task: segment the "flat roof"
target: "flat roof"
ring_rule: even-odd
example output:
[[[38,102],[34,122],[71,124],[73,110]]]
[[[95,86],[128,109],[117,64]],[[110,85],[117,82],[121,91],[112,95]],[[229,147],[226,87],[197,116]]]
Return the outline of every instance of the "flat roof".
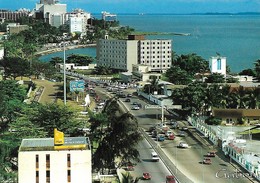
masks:
[[[54,138],[34,138],[30,139],[23,139],[21,144],[20,147],[19,151],[54,151],[56,146],[55,147],[54,144]],[[73,150],[84,149],[86,150],[90,149],[90,145],[89,140],[87,137],[65,137],[64,140],[64,144],[62,145],[57,146],[58,147],[62,147],[62,150]]]

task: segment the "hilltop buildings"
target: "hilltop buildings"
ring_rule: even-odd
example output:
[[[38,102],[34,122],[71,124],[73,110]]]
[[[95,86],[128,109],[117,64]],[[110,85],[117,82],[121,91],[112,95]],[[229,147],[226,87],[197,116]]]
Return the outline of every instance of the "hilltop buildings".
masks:
[[[18,160],[18,175],[19,183],[81,183],[92,182],[91,155],[90,143],[88,138],[84,137],[64,137],[63,133],[55,129],[54,134],[54,138],[23,139],[23,140],[19,149]]]
[[[143,35],[129,35],[127,39],[123,40],[119,40],[109,39],[107,35],[104,39],[100,39],[97,44],[97,63],[98,65],[120,70],[125,71],[132,72],[133,65],[140,64],[152,67],[151,68],[151,71],[160,72],[164,72],[171,67],[172,40],[146,40]]]

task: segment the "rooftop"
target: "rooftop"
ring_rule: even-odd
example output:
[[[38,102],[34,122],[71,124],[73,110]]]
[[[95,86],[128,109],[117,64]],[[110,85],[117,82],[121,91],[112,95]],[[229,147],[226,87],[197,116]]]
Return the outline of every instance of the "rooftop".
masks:
[[[64,145],[54,146],[54,138],[41,138],[27,139],[23,139],[20,147],[19,151],[46,151],[65,150],[90,150],[90,146],[89,139],[85,137],[65,137],[64,140]]]

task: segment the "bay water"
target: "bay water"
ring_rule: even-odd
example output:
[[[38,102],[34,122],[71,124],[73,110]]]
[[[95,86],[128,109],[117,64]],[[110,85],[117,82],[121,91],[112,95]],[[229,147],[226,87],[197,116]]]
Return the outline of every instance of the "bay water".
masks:
[[[118,15],[117,18],[122,26],[128,26],[133,28],[138,32],[157,32],[162,34],[145,36],[148,39],[173,39],[173,50],[177,55],[184,54],[195,53],[207,60],[212,56],[216,56],[218,52],[219,55],[227,57],[227,63],[231,69],[231,72],[238,72],[248,68],[254,68],[254,62],[260,58],[260,15],[154,15],[148,14],[150,15]],[[86,54],[95,57],[96,55],[96,49],[92,47],[88,48],[83,48],[66,51],[66,54]],[[63,53],[59,52],[40,57],[40,60],[47,61],[56,56],[63,57]],[[190,34],[187,36],[183,36],[172,34],[174,33],[184,33]]]

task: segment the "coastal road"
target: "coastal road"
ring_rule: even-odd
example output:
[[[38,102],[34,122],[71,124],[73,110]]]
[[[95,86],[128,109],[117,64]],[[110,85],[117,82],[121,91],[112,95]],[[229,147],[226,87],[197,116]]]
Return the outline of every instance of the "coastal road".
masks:
[[[202,144],[201,144],[189,134],[185,137],[177,137],[172,141],[166,140],[163,142],[158,142],[151,138],[147,132],[146,136],[148,136],[152,142],[156,143],[161,151],[167,156],[167,160],[172,161],[168,163],[174,164],[176,168],[172,168],[171,170],[178,178],[182,182],[186,182],[187,178],[191,180],[191,182],[200,183],[216,182],[225,183],[246,183],[251,182],[243,175],[247,172],[242,172],[241,174],[237,173],[237,169],[232,166],[227,158],[223,156],[223,153],[219,150],[217,153],[217,157],[212,158],[212,165],[206,165],[201,163],[204,157],[211,148]],[[140,127],[146,131],[150,127],[156,124],[162,122],[157,118],[161,115],[161,110],[153,109],[145,110],[144,107],[147,103],[135,96],[131,97],[131,102],[123,102],[126,107],[137,119]],[[152,177],[154,178],[158,176],[159,182],[164,176],[164,180],[168,172],[157,172],[157,168],[153,170],[153,166],[148,166],[149,170],[144,166],[151,163],[143,161],[137,165],[137,169],[139,173],[135,176],[140,176],[141,172],[147,171],[151,172],[156,175]],[[144,144],[140,144],[139,147],[138,146],[142,159],[149,155],[151,151],[150,147]],[[180,141],[186,142],[190,145],[188,149],[181,149],[177,147]],[[131,110],[132,103],[135,102],[142,104],[142,108],[139,110]],[[176,135],[179,132],[173,130]],[[123,92],[127,93],[127,89]],[[162,167],[157,167],[160,169]]]

